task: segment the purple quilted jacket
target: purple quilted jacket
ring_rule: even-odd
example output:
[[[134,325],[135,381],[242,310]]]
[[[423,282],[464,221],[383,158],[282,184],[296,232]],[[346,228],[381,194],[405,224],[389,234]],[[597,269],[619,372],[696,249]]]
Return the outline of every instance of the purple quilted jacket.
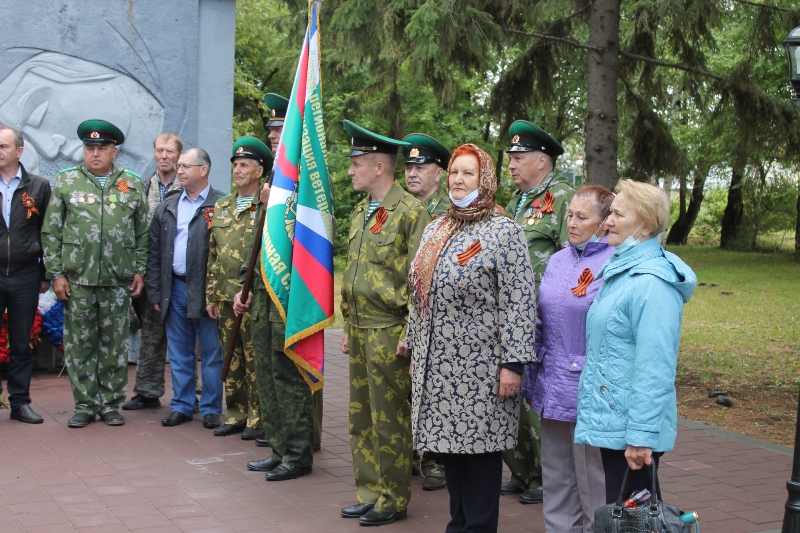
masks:
[[[582,256],[572,244],[554,254],[550,259],[540,286],[536,325],[535,349],[538,362],[527,366],[522,395],[531,400],[531,408],[544,418],[568,422],[576,422],[579,378],[586,358],[586,315],[603,281],[594,279],[585,289],[585,296],[576,296],[571,289],[580,285],[580,279],[585,269],[590,269],[593,278],[616,249],[608,245],[606,236],[600,242],[588,243]]]

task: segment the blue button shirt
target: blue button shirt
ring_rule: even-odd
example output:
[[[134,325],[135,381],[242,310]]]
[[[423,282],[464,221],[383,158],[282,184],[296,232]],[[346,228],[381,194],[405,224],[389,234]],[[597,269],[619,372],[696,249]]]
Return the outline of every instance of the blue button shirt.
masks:
[[[10,216],[14,192],[21,182],[21,168],[19,165],[16,175],[10,179],[8,183],[0,177],[0,193],[3,199],[2,204],[2,212],[6,225],[6,227],[10,229]]]
[[[177,230],[174,240],[173,273],[180,275],[186,275],[186,253],[188,242],[188,236],[189,224],[198,209],[205,201],[210,191],[210,183],[198,196],[195,200],[191,200],[188,196],[185,190],[182,192],[177,205]]]

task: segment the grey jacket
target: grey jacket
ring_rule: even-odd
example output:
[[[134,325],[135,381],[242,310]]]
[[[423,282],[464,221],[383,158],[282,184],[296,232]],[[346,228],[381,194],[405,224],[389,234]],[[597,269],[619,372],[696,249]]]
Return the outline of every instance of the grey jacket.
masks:
[[[177,206],[181,194],[171,194],[157,207],[150,225],[150,245],[147,266],[146,284],[149,304],[160,304],[161,308],[162,318],[166,318],[170,302],[173,274],[172,270],[174,251],[174,241],[177,230]],[[206,209],[213,209],[216,201],[225,194],[218,190],[212,187],[205,201],[196,211],[189,224],[186,262],[187,292],[187,319],[208,317],[206,310],[205,285],[210,232],[204,214]]]

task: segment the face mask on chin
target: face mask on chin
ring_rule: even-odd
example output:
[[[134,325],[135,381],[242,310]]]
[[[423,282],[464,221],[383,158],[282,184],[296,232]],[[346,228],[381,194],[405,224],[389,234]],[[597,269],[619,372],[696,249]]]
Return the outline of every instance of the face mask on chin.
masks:
[[[641,236],[634,240],[633,235],[643,227],[643,222],[635,231],[624,240],[621,244],[617,246],[614,255],[620,255],[633,248],[641,242]]]
[[[476,189],[460,200],[454,199],[451,192],[448,193],[451,201],[453,204],[460,208],[466,208],[477,198],[481,188],[476,188]]]

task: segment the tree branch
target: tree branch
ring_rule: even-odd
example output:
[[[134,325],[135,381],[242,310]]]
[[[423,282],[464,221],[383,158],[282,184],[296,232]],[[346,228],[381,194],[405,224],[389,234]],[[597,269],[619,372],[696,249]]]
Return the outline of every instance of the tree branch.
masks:
[[[602,52],[602,49],[590,46],[586,44],[575,41],[571,39],[523,31],[506,28],[504,29],[508,32],[514,34],[541,39],[550,42],[559,42],[567,44],[576,48],[590,50],[598,52]]]
[[[739,3],[758,7],[763,8],[770,9],[782,12],[794,13],[798,10],[794,10],[777,6],[766,4],[759,3],[747,0],[732,0],[735,2]]]
[[[663,67],[672,68],[707,77],[717,80],[722,80],[723,77],[713,73],[694,67],[659,60],[627,52],[620,50],[618,55],[631,59]]]

